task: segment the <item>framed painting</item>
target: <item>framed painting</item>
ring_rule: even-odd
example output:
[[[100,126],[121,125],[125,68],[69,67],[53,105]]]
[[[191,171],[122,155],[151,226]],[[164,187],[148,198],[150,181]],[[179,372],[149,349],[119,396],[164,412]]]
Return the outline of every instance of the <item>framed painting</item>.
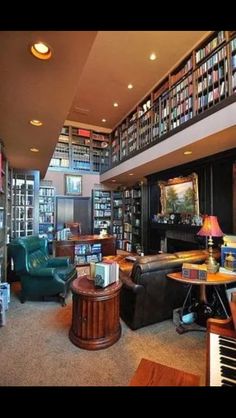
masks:
[[[192,174],[186,177],[181,177],[170,179],[166,181],[159,181],[158,184],[161,190],[161,213],[164,215],[174,213],[180,214],[199,215],[199,208],[198,185],[198,177],[196,173],[192,173]]]
[[[65,194],[68,195],[74,195],[78,196],[82,195],[82,176],[78,175],[69,174],[65,174]]]

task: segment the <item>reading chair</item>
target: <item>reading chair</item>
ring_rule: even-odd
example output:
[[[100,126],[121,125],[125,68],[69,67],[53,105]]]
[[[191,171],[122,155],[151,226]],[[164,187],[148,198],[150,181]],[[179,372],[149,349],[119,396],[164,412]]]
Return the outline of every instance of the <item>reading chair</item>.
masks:
[[[25,237],[21,237],[14,240],[8,246],[10,256],[13,260],[14,264],[14,270],[21,282],[21,287],[22,287],[20,299],[23,304],[26,299],[35,298],[43,298],[50,296],[58,296],[62,306],[64,306],[70,283],[77,277],[77,272],[75,266],[70,261],[70,257],[49,257],[47,247],[47,239],[36,236],[29,236]]]

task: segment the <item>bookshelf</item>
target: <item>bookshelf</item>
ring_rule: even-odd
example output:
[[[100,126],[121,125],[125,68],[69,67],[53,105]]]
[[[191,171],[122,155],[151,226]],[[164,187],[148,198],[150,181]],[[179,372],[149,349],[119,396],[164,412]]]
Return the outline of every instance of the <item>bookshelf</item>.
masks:
[[[110,155],[109,150],[110,139],[108,134],[95,132],[93,131],[72,126],[63,126],[58,142],[55,148],[53,156],[50,162],[49,168],[52,169],[74,170],[82,172],[100,172],[108,168]]]
[[[196,114],[201,113],[206,109],[218,103],[228,96],[228,74],[227,53],[227,49],[225,45],[217,51],[210,55],[207,60],[202,63],[196,70],[195,99],[195,110]]]
[[[39,227],[38,220],[39,208],[38,204],[39,186],[39,171],[33,171],[13,170],[12,181],[12,234],[13,238],[31,235],[38,234]]]
[[[39,235],[47,238],[49,243],[53,241],[53,237],[55,222],[54,216],[55,208],[55,188],[51,186],[44,186],[40,185],[39,192]]]
[[[132,186],[131,188],[126,188],[123,192],[124,199],[123,208],[123,231],[124,229],[123,238],[122,249],[131,252],[143,247],[142,229],[143,225],[142,202],[142,188],[140,184]]]
[[[76,265],[85,265],[90,263],[91,262],[98,262],[102,261],[102,247],[101,243],[95,243],[91,244],[85,243],[76,243],[74,249],[75,253],[74,257],[74,261]]]
[[[123,249],[123,191],[119,190],[121,191],[113,191],[112,194],[112,234],[116,239],[116,244],[118,249]]]
[[[224,101],[236,92],[236,31],[214,31],[194,49],[166,75],[147,97],[136,107],[130,112],[129,116],[119,123],[111,134],[111,151],[110,168],[120,163],[123,159],[127,160],[148,147],[162,141],[173,132],[189,122],[193,123],[195,117],[206,112]]]
[[[136,185],[138,186],[134,186],[131,190],[132,204],[132,249],[136,251],[139,246],[140,250],[143,246],[142,237],[142,191],[140,185]]]
[[[93,222],[92,226],[93,234],[98,234],[100,233],[102,229],[106,229],[108,234],[110,234],[111,228],[111,220],[112,216],[111,209],[111,191],[101,190],[92,190],[92,204],[93,218]]]
[[[111,143],[111,161],[112,165],[113,165],[117,164],[120,160],[120,129],[118,128],[112,133],[111,138],[112,138]]]
[[[151,115],[152,117],[151,102],[151,98],[149,97],[138,107],[139,125],[138,148],[147,146],[151,141],[151,128],[152,120]]]
[[[7,282],[7,245],[6,245],[9,241],[9,237],[10,231],[8,227],[8,213],[9,209],[8,192],[8,162],[7,158],[5,154],[4,145],[3,141],[0,140],[0,282]]]
[[[128,117],[127,126],[127,133],[128,151],[128,155],[138,149],[137,138],[138,127],[137,122],[137,111],[135,111]]]
[[[231,89],[232,93],[235,93],[236,89],[236,38],[234,38],[234,39],[230,41],[230,51],[231,69]]]

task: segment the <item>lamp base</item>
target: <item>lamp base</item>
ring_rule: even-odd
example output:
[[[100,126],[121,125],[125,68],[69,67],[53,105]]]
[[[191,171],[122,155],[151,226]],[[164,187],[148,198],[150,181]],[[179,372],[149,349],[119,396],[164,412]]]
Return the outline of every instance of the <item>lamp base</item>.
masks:
[[[211,273],[215,273],[219,271],[219,262],[218,264],[216,260],[215,260],[213,256],[209,256],[208,260],[206,262],[207,268],[207,272]]]

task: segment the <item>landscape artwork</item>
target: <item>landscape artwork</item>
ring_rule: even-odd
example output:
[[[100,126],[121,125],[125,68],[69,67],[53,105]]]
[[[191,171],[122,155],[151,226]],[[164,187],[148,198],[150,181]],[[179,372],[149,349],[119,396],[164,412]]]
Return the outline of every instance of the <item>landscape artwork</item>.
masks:
[[[161,199],[162,213],[165,214],[175,213],[197,215],[199,214],[198,187],[197,176],[196,172],[187,177],[180,177],[168,180],[169,181],[161,181],[158,183],[160,187],[161,191]]]

